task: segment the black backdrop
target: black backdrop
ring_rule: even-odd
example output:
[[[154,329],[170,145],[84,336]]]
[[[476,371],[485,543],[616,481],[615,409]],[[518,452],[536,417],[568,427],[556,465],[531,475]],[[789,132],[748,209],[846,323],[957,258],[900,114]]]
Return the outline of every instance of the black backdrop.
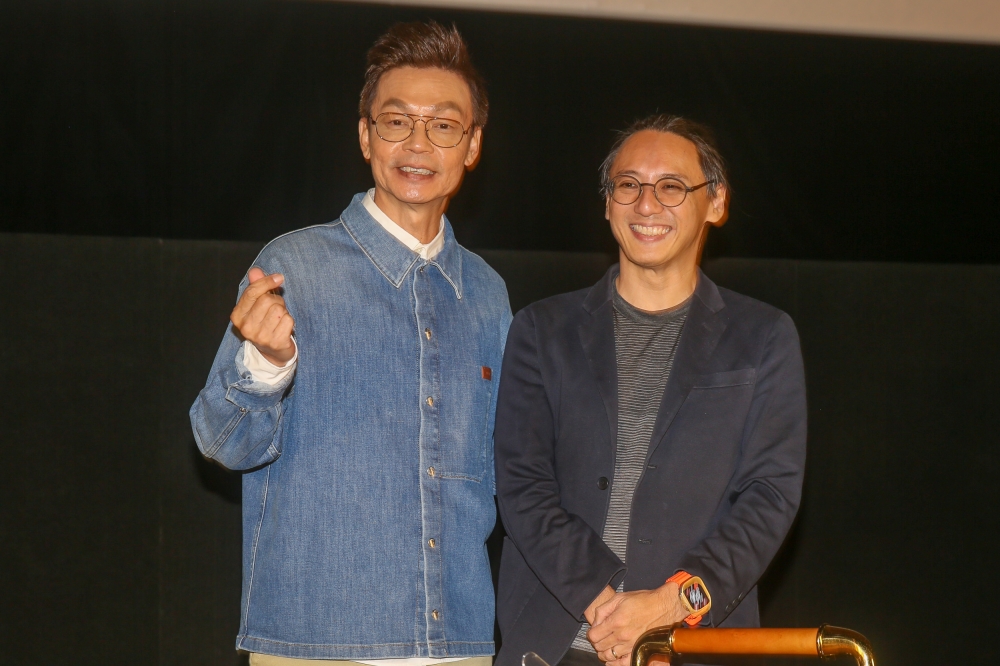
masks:
[[[654,110],[684,113],[713,125],[732,167],[735,196],[731,223],[711,238],[707,256],[995,263],[1000,257],[995,223],[1000,181],[1000,47],[790,34],[622,22],[316,2],[263,2],[259,0],[94,0],[90,2],[7,0],[0,9],[0,230],[263,241],[289,229],[336,218],[354,192],[367,188],[370,178],[356,145],[356,107],[366,48],[394,20],[432,17],[457,22],[489,84],[493,104],[482,164],[469,178],[451,211],[460,242],[472,247],[551,250],[611,250],[596,189],[596,169],[612,138],[611,130]]]
[[[251,241],[245,244],[6,236],[0,259],[15,281],[0,293],[4,405],[12,416],[2,439],[10,457],[0,489],[0,663],[231,663],[238,575],[236,481],[197,457],[183,413],[202,381],[240,273],[261,242],[289,229],[332,219],[370,179],[355,143],[356,103],[366,46],[393,20],[430,17],[457,21],[490,85],[493,105],[484,158],[449,211],[461,241],[469,246],[521,250],[612,250],[596,191],[596,168],[616,129],[652,109],[681,112],[714,125],[732,167],[735,195],[730,224],[711,235],[707,256],[966,263],[1000,263],[997,235],[1000,48],[328,3],[323,2],[0,2],[0,231]],[[764,584],[765,620],[775,625],[838,622],[869,632],[887,663],[985,662],[998,627],[996,521],[996,359],[990,339],[999,317],[996,268],[732,262],[708,265],[719,280],[788,309],[802,328],[810,383],[812,449],[806,499],[799,526]],[[534,255],[535,273],[525,273],[526,259],[494,253],[491,258],[526,297],[570,287],[601,263],[573,268],[573,259]],[[934,627],[954,631],[955,645],[918,649]]]
[[[203,460],[195,446],[186,414],[210,366],[240,279],[260,243],[118,239],[0,233],[0,251],[9,277],[0,294],[0,367],[4,368],[3,482],[0,491],[0,664],[136,664],[221,666],[240,662],[232,646],[238,623],[240,571],[239,477]],[[762,621],[768,626],[814,626],[823,622],[851,627],[869,635],[883,664],[990,663],[1000,625],[996,535],[1000,527],[1000,459],[996,452],[998,355],[993,352],[1000,311],[1000,267],[720,259],[705,268],[720,283],[773,303],[793,315],[801,334],[809,395],[810,440],[805,491],[797,525],[761,585]],[[514,309],[540,297],[593,283],[610,262],[605,255],[490,251],[482,254],[506,280]]]

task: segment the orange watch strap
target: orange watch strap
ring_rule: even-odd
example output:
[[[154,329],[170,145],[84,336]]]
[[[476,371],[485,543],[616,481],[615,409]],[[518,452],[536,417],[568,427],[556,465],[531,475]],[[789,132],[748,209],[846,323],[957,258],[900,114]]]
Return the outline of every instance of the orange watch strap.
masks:
[[[676,583],[680,586],[685,582],[692,577],[690,574],[685,571],[678,571],[678,572],[669,578],[668,578],[666,582],[672,582]]]

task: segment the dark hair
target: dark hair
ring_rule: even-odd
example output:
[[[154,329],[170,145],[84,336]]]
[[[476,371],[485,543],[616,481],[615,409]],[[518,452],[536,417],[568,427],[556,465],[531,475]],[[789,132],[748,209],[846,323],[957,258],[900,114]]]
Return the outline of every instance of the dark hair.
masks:
[[[649,116],[634,122],[625,130],[620,132],[607,157],[600,166],[601,194],[606,196],[611,186],[611,168],[623,145],[629,138],[640,131],[649,130],[675,134],[692,142],[695,146],[698,154],[700,166],[706,178],[710,183],[706,188],[710,197],[715,197],[719,187],[730,190],[724,161],[716,146],[711,130],[703,125],[679,116],[660,113]]]
[[[400,67],[438,68],[459,74],[469,87],[473,105],[473,122],[480,127],[486,126],[488,111],[488,100],[484,81],[471,62],[466,43],[453,23],[450,29],[433,21],[423,22],[397,23],[377,39],[368,52],[364,86],[361,92],[359,110],[361,117],[370,117],[380,78],[389,70]]]

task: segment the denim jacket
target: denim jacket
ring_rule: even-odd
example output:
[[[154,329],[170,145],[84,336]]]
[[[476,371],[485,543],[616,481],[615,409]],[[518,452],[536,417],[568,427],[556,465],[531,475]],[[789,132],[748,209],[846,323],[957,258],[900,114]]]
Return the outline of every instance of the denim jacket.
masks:
[[[242,363],[242,343],[230,328],[224,338],[206,384],[189,412],[201,452],[230,469],[243,471],[243,587],[238,649],[301,658],[350,660],[413,657],[467,657],[493,654],[494,594],[485,543],[495,524],[492,430],[502,355],[511,316],[504,281],[478,256],[459,246],[446,219],[444,248],[432,261],[423,260],[386,232],[361,205],[363,193],[356,196],[338,221],[285,234],[266,246],[253,265],[285,275],[284,298],[294,321],[299,360],[294,376],[274,386],[255,381]]]

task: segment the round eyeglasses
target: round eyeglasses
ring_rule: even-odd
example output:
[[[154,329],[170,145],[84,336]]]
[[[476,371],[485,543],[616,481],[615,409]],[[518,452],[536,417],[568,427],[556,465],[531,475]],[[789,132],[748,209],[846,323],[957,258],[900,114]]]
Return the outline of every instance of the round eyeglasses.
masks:
[[[384,112],[374,118],[370,118],[379,137],[388,142],[402,142],[412,135],[417,121],[423,122],[425,131],[429,141],[436,146],[443,148],[450,148],[458,145],[471,128],[466,129],[457,121],[451,119],[393,112]]]
[[[644,186],[649,186],[653,188],[654,197],[663,207],[676,207],[683,203],[689,193],[715,182],[713,179],[692,187],[688,187],[681,181],[672,177],[661,178],[655,183],[643,183],[630,175],[620,175],[613,178],[606,190],[614,201],[623,205],[630,205],[636,202],[640,197]]]

